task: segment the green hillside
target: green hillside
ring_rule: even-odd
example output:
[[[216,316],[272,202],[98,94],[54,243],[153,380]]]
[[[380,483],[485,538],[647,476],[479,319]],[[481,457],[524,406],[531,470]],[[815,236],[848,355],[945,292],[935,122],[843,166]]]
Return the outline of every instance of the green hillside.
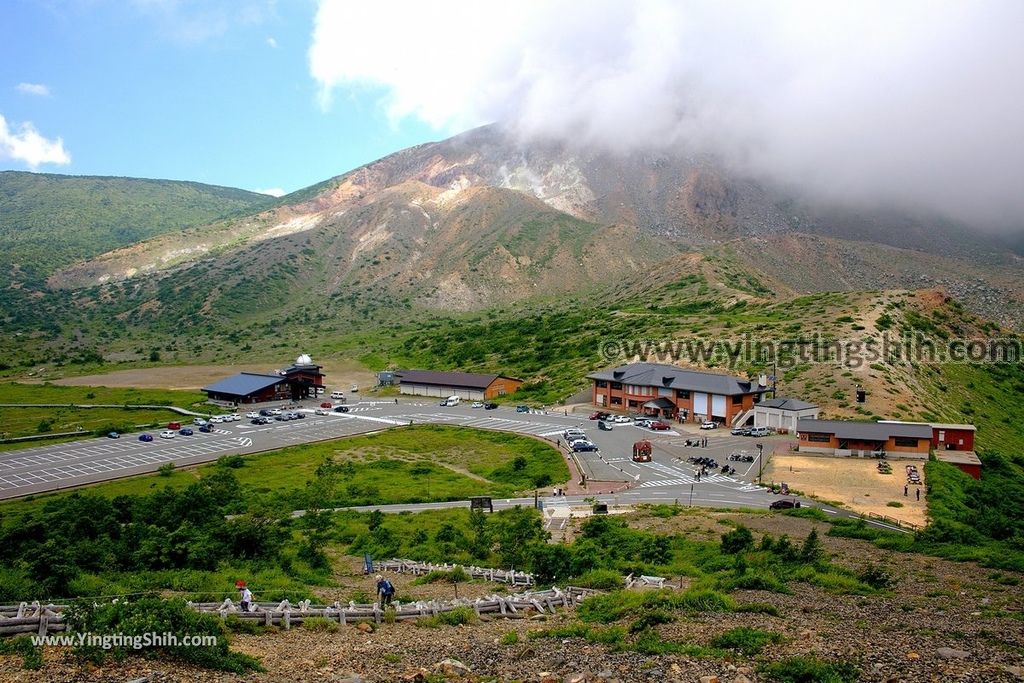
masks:
[[[15,317],[26,307],[34,292],[42,289],[47,276],[61,267],[159,234],[204,224],[230,215],[257,210],[274,202],[272,197],[242,190],[190,182],[112,177],[72,176],[6,171],[0,173],[0,307]]]

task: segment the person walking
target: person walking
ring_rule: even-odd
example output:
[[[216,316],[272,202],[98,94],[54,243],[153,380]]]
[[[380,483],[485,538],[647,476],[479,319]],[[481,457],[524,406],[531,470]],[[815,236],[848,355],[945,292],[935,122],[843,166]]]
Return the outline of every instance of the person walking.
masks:
[[[905,485],[904,490],[904,496],[907,497],[908,495],[908,485]]]
[[[387,579],[378,574],[376,577],[376,584],[378,599],[381,607],[386,607],[390,605],[395,591],[393,584]]]
[[[919,501],[921,496],[920,493],[920,488],[917,488],[916,491],[916,500]]]

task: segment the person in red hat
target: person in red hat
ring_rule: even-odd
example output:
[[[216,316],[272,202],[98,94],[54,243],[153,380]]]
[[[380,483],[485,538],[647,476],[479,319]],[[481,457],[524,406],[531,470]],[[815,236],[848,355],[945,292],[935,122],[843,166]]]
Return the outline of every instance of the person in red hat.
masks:
[[[242,612],[249,612],[253,596],[251,592],[244,581],[240,580],[236,582],[236,586],[241,592],[240,604]]]

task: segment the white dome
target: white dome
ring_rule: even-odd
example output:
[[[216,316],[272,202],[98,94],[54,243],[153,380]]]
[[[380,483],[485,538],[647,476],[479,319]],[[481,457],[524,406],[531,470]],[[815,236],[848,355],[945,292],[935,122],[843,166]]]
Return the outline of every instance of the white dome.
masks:
[[[296,365],[308,365],[312,364],[312,358],[307,354],[301,354],[296,360]]]

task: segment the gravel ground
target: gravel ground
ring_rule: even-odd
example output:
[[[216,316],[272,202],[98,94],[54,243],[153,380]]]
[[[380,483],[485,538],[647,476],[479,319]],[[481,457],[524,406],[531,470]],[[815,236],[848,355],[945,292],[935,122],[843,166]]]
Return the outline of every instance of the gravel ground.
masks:
[[[924,556],[883,551],[861,541],[824,537],[824,527],[818,524],[824,545],[835,561],[854,569],[880,563],[899,582],[891,593],[874,596],[837,596],[807,584],[792,583],[792,595],[740,590],[733,595],[740,602],[770,602],[780,609],[781,617],[750,613],[681,615],[677,621],[656,627],[665,639],[706,645],[717,634],[740,625],[778,632],[785,640],[766,648],[760,659],[769,661],[812,652],[824,658],[849,660],[861,667],[861,680],[884,682],[1022,681],[1024,670],[1024,577]],[[677,655],[647,656],[632,652],[616,652],[581,640],[527,639],[527,631],[575,621],[571,611],[560,615],[512,620],[494,619],[470,626],[429,628],[407,623],[384,625],[369,633],[349,625],[332,634],[299,629],[233,637],[233,649],[260,657],[267,672],[240,677],[136,658],[99,668],[79,666],[65,653],[49,649],[41,671],[20,671],[18,657],[0,657],[0,681],[129,681],[141,678],[151,681],[354,681],[379,682],[415,680],[419,670],[448,672],[447,680],[478,681],[674,681],[699,683],[702,676],[716,675],[721,683],[767,680],[754,671],[759,660],[738,656],[733,660],[697,659]],[[697,538],[717,538],[725,529],[725,518],[743,522],[759,536],[762,532],[802,539],[817,523],[787,516],[699,512],[668,519],[634,518],[633,525],[664,532],[684,533]],[[357,574],[358,561],[339,562],[339,587],[323,597],[338,597],[348,591],[373,590],[368,578]],[[406,576],[395,578],[400,597],[452,597],[451,585],[410,586]],[[485,583],[459,586],[460,597],[487,594],[499,588]],[[519,634],[518,642],[507,646],[499,641],[508,632]],[[468,675],[459,675],[459,665],[442,663],[450,658],[468,667]]]

